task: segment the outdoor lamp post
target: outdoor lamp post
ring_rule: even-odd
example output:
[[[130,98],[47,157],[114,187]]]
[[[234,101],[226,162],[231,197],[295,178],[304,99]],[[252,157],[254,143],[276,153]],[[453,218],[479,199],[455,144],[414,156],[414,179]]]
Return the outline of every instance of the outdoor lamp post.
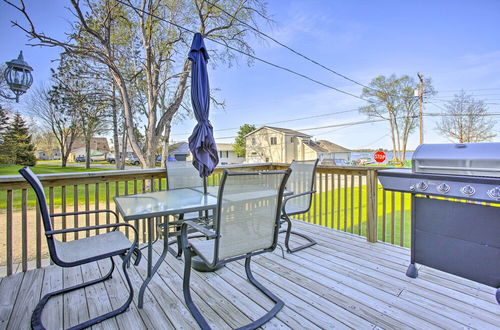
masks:
[[[4,74],[4,78],[8,85],[10,89],[14,94],[16,96],[11,96],[3,94],[0,90],[0,96],[9,99],[15,99],[17,103],[19,100],[19,96],[25,93],[30,87],[33,81],[32,73],[30,72],[34,70],[24,60],[23,55],[21,50],[18,57],[19,58],[6,62],[7,67],[3,74]]]

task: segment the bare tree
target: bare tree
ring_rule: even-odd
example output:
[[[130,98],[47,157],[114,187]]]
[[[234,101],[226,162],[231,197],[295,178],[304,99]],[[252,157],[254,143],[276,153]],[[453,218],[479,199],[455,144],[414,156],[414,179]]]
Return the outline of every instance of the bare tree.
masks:
[[[30,99],[28,101],[28,113],[34,117],[39,118],[38,125],[47,130],[51,131],[55,137],[61,153],[61,163],[62,167],[66,167],[68,158],[75,140],[79,134],[78,118],[75,113],[71,111],[63,104],[57,98],[49,88],[41,86],[32,90]]]
[[[389,77],[379,76],[373,79],[370,84],[369,88],[363,88],[362,97],[368,99],[369,105],[360,108],[360,113],[364,114],[371,118],[381,118],[389,122],[394,157],[398,160],[405,160],[406,151],[408,139],[417,126],[418,98],[414,96],[414,91],[418,84],[416,83],[414,79],[406,75],[399,77],[393,74]],[[426,79],[424,90],[424,97],[435,94],[430,79]]]
[[[79,58],[75,58],[67,55],[62,55],[58,69],[53,77],[57,84],[53,87],[57,90],[58,95],[69,108],[69,110],[77,116],[81,134],[84,140],[86,160],[85,167],[90,169],[91,155],[91,142],[93,137],[104,132],[108,125],[108,119],[112,102],[111,95],[108,93],[106,80],[102,78],[102,72],[107,72],[102,68],[93,66],[91,61],[83,61]]]
[[[437,131],[451,141],[460,143],[489,141],[497,135],[493,131],[496,121],[492,118],[488,116],[488,109],[482,100],[475,99],[472,95],[467,95],[463,90],[459,94],[455,95],[453,100],[448,102],[445,106],[445,110],[442,114],[441,120],[436,127]]]
[[[68,41],[55,39],[36,29],[22,1],[19,6],[7,0],[3,0],[22,12],[27,22],[27,26],[12,22],[18,27],[27,33],[29,37],[37,41],[36,45],[61,47],[65,52],[93,60],[107,66],[112,76],[120,96],[129,140],[143,167],[154,167],[157,147],[161,139],[168,140],[164,128],[170,123],[181,105],[188,86],[188,77],[190,66],[187,56],[192,35],[189,31],[196,31],[229,47],[215,47],[211,52],[211,63],[224,62],[231,64],[235,57],[234,48],[252,54],[252,49],[247,42],[249,34],[258,35],[240,22],[255,23],[256,19],[268,20],[264,2],[260,0],[248,0],[212,1],[239,20],[226,14],[210,3],[203,0],[183,1],[145,0],[125,0],[121,1],[101,0],[71,0],[71,10],[75,17]],[[144,95],[145,107],[142,118],[135,118],[133,111],[131,76],[139,80],[137,85]],[[145,123],[145,143],[141,147],[134,134],[137,122]],[[139,70],[130,72],[135,66]]]

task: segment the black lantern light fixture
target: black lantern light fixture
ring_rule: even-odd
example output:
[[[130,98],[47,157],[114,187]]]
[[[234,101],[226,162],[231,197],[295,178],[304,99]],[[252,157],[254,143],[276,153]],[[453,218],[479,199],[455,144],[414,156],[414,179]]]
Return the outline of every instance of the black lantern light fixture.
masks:
[[[33,79],[31,71],[33,71],[32,67],[27,64],[24,60],[23,55],[21,50],[18,58],[10,61],[6,63],[7,67],[4,72],[4,77],[10,89],[14,94],[16,96],[10,96],[3,94],[0,90],[0,96],[9,99],[15,99],[17,103],[19,100],[19,96],[25,93],[30,87],[32,85]]]

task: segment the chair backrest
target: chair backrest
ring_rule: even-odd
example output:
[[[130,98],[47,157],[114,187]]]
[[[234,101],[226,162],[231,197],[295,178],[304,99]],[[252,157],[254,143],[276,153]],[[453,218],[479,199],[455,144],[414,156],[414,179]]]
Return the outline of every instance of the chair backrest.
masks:
[[[219,189],[218,200],[218,208],[216,214],[216,226],[217,236],[215,244],[215,252],[214,261],[219,262],[227,259],[261,251],[272,250],[276,247],[284,188],[291,169],[281,171],[257,172],[229,172],[225,170]]]
[[[191,188],[203,186],[203,180],[200,176],[198,170],[189,162],[172,162],[167,164],[166,170],[167,176],[167,189]]]
[[[57,251],[57,242],[52,235],[47,235],[47,231],[48,232],[53,230],[52,225],[50,214],[48,208],[44,191],[43,186],[37,176],[33,173],[29,167],[25,167],[19,170],[20,174],[24,177],[34,190],[37,197],[39,207],[41,216],[43,223],[49,251],[51,259],[58,265],[62,265],[61,261],[58,256]]]
[[[37,176],[33,173],[29,167],[25,167],[19,170],[20,174],[24,177],[34,190],[37,197],[39,207],[45,231],[52,231],[52,225],[44,191],[43,186]]]
[[[290,168],[292,171],[287,183],[286,188],[294,194],[298,194],[313,190],[314,186],[316,168],[319,160],[315,159],[316,160],[292,161]],[[287,202],[287,208],[293,209],[295,213],[303,212],[307,212],[311,206],[312,194],[309,194],[291,199]]]

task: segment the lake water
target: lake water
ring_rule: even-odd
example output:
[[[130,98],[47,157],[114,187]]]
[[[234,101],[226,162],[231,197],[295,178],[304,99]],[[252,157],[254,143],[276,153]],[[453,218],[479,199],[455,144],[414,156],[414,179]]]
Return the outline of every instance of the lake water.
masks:
[[[368,158],[372,161],[374,161],[374,157],[373,156],[375,152],[376,151],[372,152],[351,152],[351,160],[355,161],[362,158]],[[393,158],[393,153],[392,151],[388,151],[387,153],[386,151],[386,161],[380,164],[385,164],[390,160]],[[413,151],[407,151],[405,155],[406,155],[405,159],[407,160],[411,160],[413,155]]]

